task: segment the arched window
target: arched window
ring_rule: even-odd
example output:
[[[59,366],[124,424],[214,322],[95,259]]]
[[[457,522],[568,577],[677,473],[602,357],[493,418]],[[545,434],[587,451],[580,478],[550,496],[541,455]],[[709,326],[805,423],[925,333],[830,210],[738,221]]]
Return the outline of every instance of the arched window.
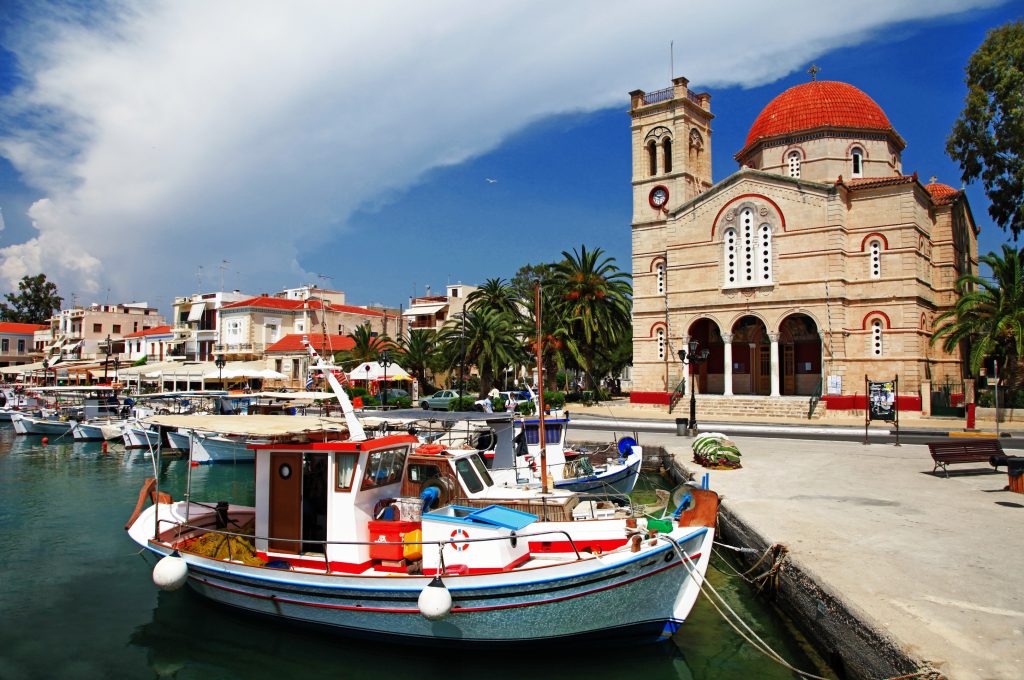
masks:
[[[659,361],[664,361],[666,354],[665,332],[664,328],[659,328],[657,331],[657,335],[658,357]]]
[[[874,356],[881,356],[883,352],[882,335],[882,321],[876,318],[872,321],[871,330],[871,354]]]
[[[795,178],[799,178],[800,174],[801,154],[797,151],[793,151],[787,156],[789,176]]]
[[[771,255],[772,251],[772,227],[767,222],[755,227],[755,212],[753,208],[744,208],[739,213],[739,228],[728,227],[723,233],[724,286],[728,288],[760,286],[772,283]]]
[[[863,153],[862,149],[856,147],[851,150],[852,164],[852,177],[859,178],[863,176]]]
[[[657,291],[659,295],[663,295],[665,292],[665,267],[664,263],[660,263],[656,266],[657,284]]]
[[[870,273],[871,278],[877,279],[881,277],[880,258],[882,248],[881,240],[875,239],[869,243]]]
[[[672,172],[672,142],[670,138],[666,138],[663,142],[664,162],[664,170],[666,174]]]
[[[653,140],[647,144],[648,166],[649,176],[653,176],[657,174],[657,160],[656,145]]]

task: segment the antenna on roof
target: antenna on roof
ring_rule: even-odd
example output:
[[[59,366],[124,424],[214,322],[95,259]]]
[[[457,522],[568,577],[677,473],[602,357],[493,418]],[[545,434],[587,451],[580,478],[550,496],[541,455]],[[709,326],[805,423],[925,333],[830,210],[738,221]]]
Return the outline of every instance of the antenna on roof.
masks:
[[[807,71],[811,76],[811,81],[816,81],[816,77],[817,73],[821,71],[821,68],[816,65],[812,63],[811,67]]]
[[[224,271],[228,269],[229,261],[224,258],[218,268],[220,269],[221,275],[221,280],[220,291],[224,291],[224,286],[223,279]]]
[[[670,81],[674,79],[674,41],[670,41]]]

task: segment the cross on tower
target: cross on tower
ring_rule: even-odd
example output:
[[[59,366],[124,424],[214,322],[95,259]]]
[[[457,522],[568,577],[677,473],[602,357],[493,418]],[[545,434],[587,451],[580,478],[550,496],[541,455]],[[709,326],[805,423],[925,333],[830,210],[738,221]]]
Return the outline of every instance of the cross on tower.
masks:
[[[821,70],[817,65],[812,63],[811,67],[806,71],[811,75],[812,81],[815,81],[817,73]]]

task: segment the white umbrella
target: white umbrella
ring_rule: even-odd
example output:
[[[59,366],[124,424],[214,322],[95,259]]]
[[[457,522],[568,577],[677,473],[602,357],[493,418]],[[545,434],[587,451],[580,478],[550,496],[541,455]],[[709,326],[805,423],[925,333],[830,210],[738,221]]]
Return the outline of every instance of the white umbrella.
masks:
[[[385,371],[376,361],[370,361],[361,364],[348,373],[350,380],[382,380],[385,376]],[[412,376],[400,366],[397,364],[390,364],[387,369],[386,376],[388,380],[413,380]]]

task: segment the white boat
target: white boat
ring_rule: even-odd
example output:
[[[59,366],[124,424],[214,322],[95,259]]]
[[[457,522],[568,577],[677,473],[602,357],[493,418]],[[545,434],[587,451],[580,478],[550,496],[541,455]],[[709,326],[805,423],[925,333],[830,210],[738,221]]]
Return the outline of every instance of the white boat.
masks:
[[[72,432],[75,441],[111,441],[123,439],[123,431],[128,421],[120,418],[98,418],[85,421],[73,423]]]
[[[63,436],[71,433],[72,423],[67,416],[56,413],[52,413],[45,415],[19,414],[15,430],[19,434],[42,436]]]
[[[229,462],[233,463],[248,462],[253,462],[255,458],[254,451],[248,448],[250,444],[265,443],[266,439],[251,438],[243,436],[227,436],[204,432],[194,431],[191,438],[191,461],[202,464]],[[283,416],[270,416],[274,417],[285,417]]]
[[[139,495],[139,505],[126,526],[130,538],[158,558],[153,581],[168,590],[186,584],[207,598],[245,611],[322,627],[354,636],[411,644],[438,644],[453,647],[547,645],[653,642],[669,638],[687,618],[700,590],[711,552],[718,497],[711,491],[693,489],[696,506],[668,520],[631,517],[628,506],[599,514],[577,494],[565,492],[517,494],[517,489],[496,487],[477,451],[447,451],[408,435],[391,435],[370,440],[299,444],[269,443],[255,447],[255,504],[250,506],[225,503],[176,501],[159,493],[154,480]],[[157,502],[144,508],[147,496]]]
[[[160,432],[147,426],[139,420],[131,420],[124,423],[122,430],[122,435],[125,448],[131,449],[146,448],[144,449],[154,450],[159,446],[160,440]]]

